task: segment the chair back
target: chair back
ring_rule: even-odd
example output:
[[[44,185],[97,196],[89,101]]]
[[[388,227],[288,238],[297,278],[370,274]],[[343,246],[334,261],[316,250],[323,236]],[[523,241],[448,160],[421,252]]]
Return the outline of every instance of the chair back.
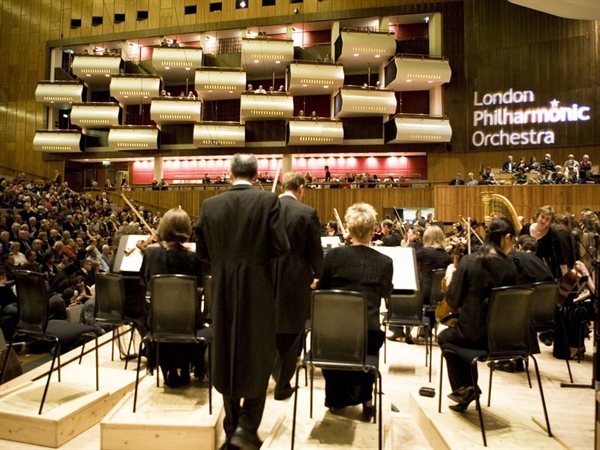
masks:
[[[365,294],[351,291],[331,290],[317,290],[312,292],[311,313],[311,362],[332,363],[343,363],[355,365],[364,365],[366,353],[367,333],[367,300]]]
[[[559,295],[559,283],[552,281],[540,282],[532,284],[534,290],[532,311],[534,328],[538,328],[553,327],[555,324],[555,316]]]
[[[43,274],[26,270],[18,270],[14,272],[15,277],[20,317],[18,327],[25,331],[36,334],[45,335],[48,319],[48,314],[49,304],[46,285]]]
[[[392,321],[397,320],[421,321],[423,316],[423,304],[421,291],[415,291],[411,294],[402,294],[392,293],[388,302],[388,319]]]
[[[507,357],[527,354],[529,353],[532,324],[532,314],[533,288],[516,286],[493,288],[488,310],[487,322],[488,346],[490,357]]]
[[[446,273],[446,269],[433,269],[432,272],[431,286],[429,302],[432,307],[436,307],[441,301],[444,297],[444,293],[442,290],[442,281],[444,278]]]
[[[96,274],[95,279],[95,319],[101,322],[118,323],[122,323],[124,319],[125,295],[125,286],[124,281],[120,275],[116,274]]]
[[[203,300],[204,300],[203,310],[205,317],[205,321],[212,322],[212,306],[213,302],[212,291],[212,276],[205,276],[203,280],[204,280]]]
[[[197,298],[197,289],[196,278],[188,275],[172,274],[162,274],[151,277],[151,333],[155,339],[186,338],[192,338],[196,336]]]

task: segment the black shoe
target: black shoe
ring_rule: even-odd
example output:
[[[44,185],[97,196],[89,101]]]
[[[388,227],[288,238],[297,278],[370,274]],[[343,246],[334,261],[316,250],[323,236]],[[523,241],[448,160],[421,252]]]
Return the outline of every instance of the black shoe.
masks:
[[[456,396],[458,403],[455,405],[450,405],[449,408],[454,411],[459,412],[464,412],[468,407],[471,402],[475,400],[477,395],[475,391],[472,387],[467,387],[461,394]]]
[[[414,344],[414,342],[411,335],[409,334],[407,334],[405,338],[405,342],[408,344]]]
[[[258,450],[262,446],[263,442],[260,440],[255,432],[251,432],[241,427],[237,427],[230,440],[230,444],[238,447],[244,450]]]
[[[375,408],[373,405],[367,406],[363,405],[361,420],[365,422],[370,422],[373,418],[375,414]]]
[[[387,336],[387,340],[393,341],[397,341],[403,338],[404,336],[399,333],[394,332],[391,336]]]
[[[281,389],[275,388],[274,393],[274,399],[278,401],[281,401],[289,399],[294,393],[295,389],[290,386],[289,382],[286,386]]]
[[[516,371],[514,362],[510,360],[506,360],[508,361],[503,361],[492,363],[493,362],[488,363],[489,368],[490,366],[491,368],[493,364],[493,369],[501,371],[510,373],[514,373]]]
[[[525,367],[524,360],[521,358],[519,358],[515,360],[515,372],[523,372],[525,371]]]

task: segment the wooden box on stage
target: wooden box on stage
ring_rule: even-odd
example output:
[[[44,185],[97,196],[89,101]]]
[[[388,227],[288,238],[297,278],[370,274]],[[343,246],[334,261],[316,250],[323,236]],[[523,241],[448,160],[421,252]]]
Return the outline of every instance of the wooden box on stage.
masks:
[[[133,414],[133,392],[126,396],[101,423],[101,449],[112,450],[150,448],[154,450],[169,449],[216,449],[220,444],[219,440],[222,435],[222,425],[224,410],[221,396],[213,392],[213,414],[209,415],[208,392],[205,386],[201,388],[194,383],[186,388],[170,389],[162,387],[156,387],[156,379],[152,376],[147,376],[140,383],[137,404],[137,412]]]
[[[53,377],[44,406],[43,414],[38,415],[39,405],[47,377],[31,382],[26,382],[2,393],[0,400],[0,439],[8,440],[57,448],[99,422],[132,388],[135,381],[135,373],[116,369],[102,368],[100,374],[100,391],[95,391],[95,377],[91,366],[74,364],[64,367],[61,372],[62,382],[58,384],[56,373]]]

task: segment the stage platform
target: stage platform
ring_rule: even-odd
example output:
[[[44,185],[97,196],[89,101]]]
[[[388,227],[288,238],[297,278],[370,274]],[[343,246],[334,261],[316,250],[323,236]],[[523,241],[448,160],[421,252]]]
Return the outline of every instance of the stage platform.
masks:
[[[137,411],[133,414],[133,390],[101,421],[101,448],[105,450],[136,449],[144,448],[156,450],[173,449],[175,442],[178,450],[195,449],[205,450],[218,448],[222,434],[222,422],[224,414],[222,395],[213,395],[213,412],[209,415],[208,393],[207,384],[200,385],[197,380],[189,386],[173,389],[163,387],[161,378],[161,386],[157,388],[155,376],[146,376],[140,383],[138,392]]]
[[[47,377],[43,377],[35,381],[28,381],[2,393],[0,400],[0,439],[21,442],[57,448],[99,422],[131,389],[135,380],[134,374],[128,371],[106,368],[100,369],[100,390],[96,391],[94,366],[73,364],[62,368],[60,384],[56,371],[52,377],[42,414],[38,415],[39,407]]]
[[[529,389],[525,373],[498,372],[494,375],[491,406],[487,408],[488,368],[483,364],[479,365],[484,417],[487,426],[488,448],[545,448],[594,449],[594,422],[595,392],[590,388],[563,388],[560,383],[569,381],[565,362],[552,357],[551,348],[542,346],[542,353],[538,358],[551,426],[554,438],[547,437],[541,402],[532,367],[533,389]],[[414,345],[388,341],[387,364],[380,365],[383,378],[385,441],[385,449],[459,449],[484,448],[474,404],[463,414],[448,410],[450,387],[445,379],[441,414],[437,412],[440,358],[438,348],[434,345],[432,382],[428,383],[428,370],[424,364],[424,347],[419,341]],[[334,448],[338,449],[377,448],[377,425],[359,421],[360,407],[351,408],[341,416],[330,414],[323,406],[323,378],[316,370],[314,414],[312,421],[308,414],[308,387],[304,387],[304,372],[300,373],[297,446],[301,448]],[[101,350],[100,388],[105,388],[110,376],[102,376],[107,368],[132,377],[129,391],[112,411],[106,411],[102,425],[98,423],[61,445],[60,449],[95,450],[103,448],[135,448],[106,443],[102,429],[118,418],[132,415],[132,398],[124,398],[132,395],[135,363],[123,370],[123,361],[110,362],[110,345],[105,345]],[[273,399],[271,382],[259,435],[267,449],[290,449],[291,425],[293,398],[282,402]],[[163,420],[170,408],[180,408],[183,400],[178,392],[191,388],[190,403],[183,406],[205,412],[202,419],[209,420],[205,398],[195,391],[199,386],[197,381],[190,388],[166,389],[162,387],[156,391],[157,397],[148,394],[145,389],[155,390],[155,378],[149,375],[142,384],[143,388],[138,399],[141,410],[160,400],[166,400],[167,413],[150,414],[151,418]],[[592,385],[592,359],[590,341],[586,341],[589,349],[581,363],[571,362],[575,384]],[[93,352],[84,358],[85,382],[81,388],[87,396],[94,396]],[[15,386],[27,385],[32,378],[39,376],[43,368],[38,368],[0,387],[0,395],[6,397]],[[2,439],[0,445],[1,450],[33,450],[49,443],[30,444]],[[220,394],[213,390],[214,409],[212,421],[219,415],[222,402]],[[434,387],[436,394],[435,398],[419,397],[418,392],[421,386]],[[133,437],[137,423],[124,425],[121,432]],[[219,418],[216,446],[224,440]],[[186,442],[174,438],[169,448],[179,448]],[[37,415],[37,402],[32,401],[31,416]],[[35,422],[26,419],[26,430],[31,430]],[[59,384],[50,385],[49,396]],[[198,441],[194,448],[206,448]],[[0,428],[5,428],[5,421],[0,421]],[[144,437],[152,439],[147,431]],[[151,419],[143,418],[139,424]],[[4,412],[4,402],[0,408]]]

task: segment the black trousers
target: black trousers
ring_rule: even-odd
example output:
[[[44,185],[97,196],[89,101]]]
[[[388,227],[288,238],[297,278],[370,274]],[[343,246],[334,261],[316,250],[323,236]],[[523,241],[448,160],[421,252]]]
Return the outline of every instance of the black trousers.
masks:
[[[447,368],[448,376],[453,391],[463,387],[472,386],[471,371],[471,364],[468,362],[451,353],[446,353],[445,356]],[[449,343],[461,346],[461,342],[456,342],[454,338],[456,332],[455,327],[451,327],[444,330],[437,335],[438,343],[441,347],[444,343]],[[477,385],[478,375],[477,367],[475,367],[474,374],[474,381]]]
[[[277,351],[272,375],[276,383],[276,389],[285,389],[289,384],[295,373],[303,333],[276,333],[276,343]]]
[[[227,395],[223,395],[225,413],[225,417],[223,423],[224,430],[228,438],[232,435],[237,427],[241,427],[250,432],[256,434],[261,421],[265,405],[267,392],[266,391],[259,396],[254,398],[235,398]]]

